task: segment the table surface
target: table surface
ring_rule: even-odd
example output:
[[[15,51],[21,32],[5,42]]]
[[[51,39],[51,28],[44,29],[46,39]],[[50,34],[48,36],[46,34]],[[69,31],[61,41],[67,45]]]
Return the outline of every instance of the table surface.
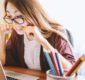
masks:
[[[17,67],[13,67],[5,66],[4,69],[14,71],[16,72],[25,74],[35,76],[39,77],[40,80],[46,80],[46,73],[43,72],[38,70],[34,70],[28,69]],[[78,80],[84,80],[85,78],[85,76],[79,76],[78,74],[77,79]]]

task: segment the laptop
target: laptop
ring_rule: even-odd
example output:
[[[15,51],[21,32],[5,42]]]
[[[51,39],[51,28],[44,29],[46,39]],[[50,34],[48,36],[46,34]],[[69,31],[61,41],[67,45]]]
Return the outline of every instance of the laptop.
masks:
[[[39,77],[34,76],[25,74],[19,73],[12,71],[8,70],[4,70],[2,65],[0,61],[0,80],[39,80]]]

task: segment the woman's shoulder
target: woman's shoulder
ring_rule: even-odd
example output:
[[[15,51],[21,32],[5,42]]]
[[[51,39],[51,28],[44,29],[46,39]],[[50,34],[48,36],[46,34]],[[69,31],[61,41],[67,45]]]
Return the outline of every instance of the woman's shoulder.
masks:
[[[49,38],[47,39],[50,44],[54,47],[59,46],[64,46],[62,45],[67,43],[66,42],[59,34],[53,32]]]
[[[51,40],[56,41],[66,41],[62,36],[54,32],[53,32],[47,40],[50,41],[50,40],[53,41]]]

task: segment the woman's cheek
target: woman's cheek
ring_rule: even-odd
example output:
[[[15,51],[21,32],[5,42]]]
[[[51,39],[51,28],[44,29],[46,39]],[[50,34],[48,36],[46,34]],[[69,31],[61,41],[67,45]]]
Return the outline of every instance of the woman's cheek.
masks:
[[[21,31],[20,26],[16,26],[18,27],[14,27],[14,30],[18,33],[16,34],[23,35],[24,34],[24,30],[22,30]]]

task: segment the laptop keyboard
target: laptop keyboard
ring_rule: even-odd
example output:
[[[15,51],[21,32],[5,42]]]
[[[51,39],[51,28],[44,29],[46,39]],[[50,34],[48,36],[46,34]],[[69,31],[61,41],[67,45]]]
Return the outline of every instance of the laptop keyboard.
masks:
[[[8,79],[6,80],[19,80],[14,78],[9,77],[5,77]]]

